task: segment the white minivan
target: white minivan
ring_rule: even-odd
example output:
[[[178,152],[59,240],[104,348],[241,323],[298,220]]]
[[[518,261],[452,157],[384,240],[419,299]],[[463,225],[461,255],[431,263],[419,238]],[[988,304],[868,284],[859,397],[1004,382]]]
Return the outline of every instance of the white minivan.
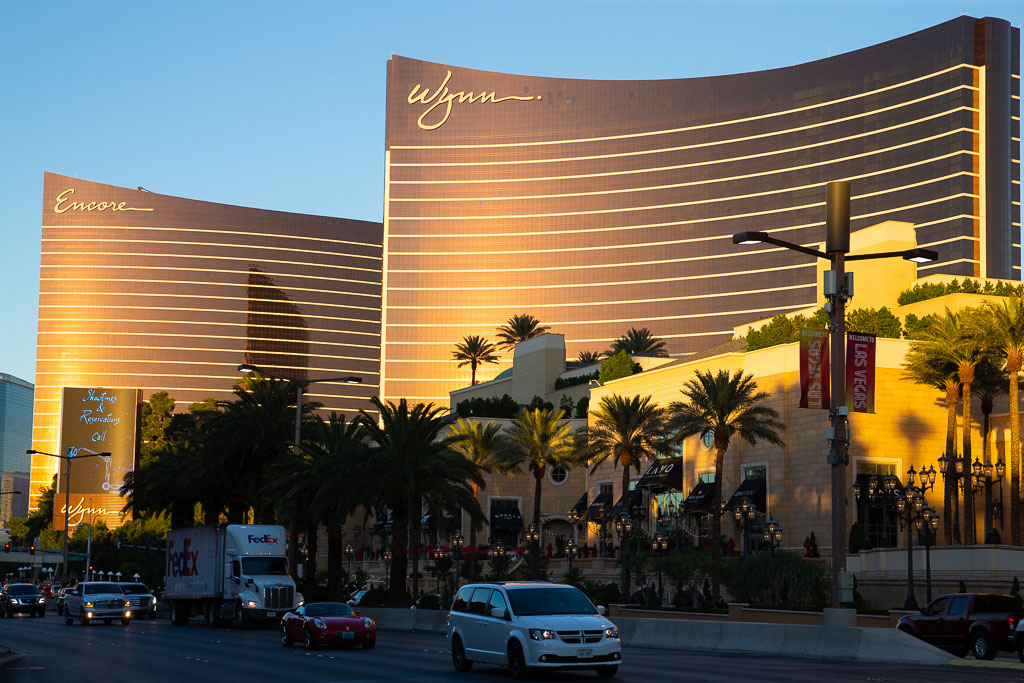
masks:
[[[618,628],[597,609],[584,594],[575,587],[545,582],[485,582],[468,584],[459,590],[449,612],[447,638],[455,671],[468,672],[475,662],[507,666],[515,679],[526,679],[531,669],[570,668],[575,669],[594,669],[600,677],[609,678],[615,675],[621,659],[621,645]]]

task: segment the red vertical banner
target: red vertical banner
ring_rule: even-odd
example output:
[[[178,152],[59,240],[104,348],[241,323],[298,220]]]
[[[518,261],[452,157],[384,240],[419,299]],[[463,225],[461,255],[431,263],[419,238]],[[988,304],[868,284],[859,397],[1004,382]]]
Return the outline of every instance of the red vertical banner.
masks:
[[[874,413],[876,342],[875,334],[849,333],[847,337],[846,362],[846,389],[845,404],[850,412]]]
[[[801,329],[800,340],[800,383],[801,387],[800,408],[826,409],[830,408],[829,345],[828,331]]]

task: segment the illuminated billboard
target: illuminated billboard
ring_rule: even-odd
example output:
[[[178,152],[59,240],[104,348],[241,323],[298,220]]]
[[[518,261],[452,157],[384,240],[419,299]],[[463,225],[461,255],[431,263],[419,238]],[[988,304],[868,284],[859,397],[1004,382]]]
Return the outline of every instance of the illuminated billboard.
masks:
[[[134,469],[138,442],[137,433],[141,389],[74,388],[64,387],[62,394],[60,445],[59,455],[70,456],[71,472],[67,476],[69,459],[61,459],[54,507],[53,528],[63,531],[68,488],[70,481],[69,524],[92,523],[103,520],[111,529],[121,524],[120,511],[124,504],[119,492],[125,474]],[[96,452],[110,455],[95,456]]]

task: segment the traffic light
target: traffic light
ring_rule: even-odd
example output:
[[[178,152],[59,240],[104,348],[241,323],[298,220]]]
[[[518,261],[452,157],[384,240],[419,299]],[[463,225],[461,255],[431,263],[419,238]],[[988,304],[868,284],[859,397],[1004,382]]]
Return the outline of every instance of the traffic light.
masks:
[[[34,555],[35,553],[35,546],[33,545],[31,545],[29,551],[30,555]]]
[[[10,553],[11,549],[11,544],[10,542],[6,542],[4,548],[4,552],[6,553]]]

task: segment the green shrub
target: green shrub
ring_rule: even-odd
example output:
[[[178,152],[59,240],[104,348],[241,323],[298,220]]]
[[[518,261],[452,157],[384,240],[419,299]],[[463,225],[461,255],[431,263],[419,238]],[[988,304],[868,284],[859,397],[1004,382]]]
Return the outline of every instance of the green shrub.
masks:
[[[476,398],[463,400],[456,404],[456,411],[460,417],[478,417],[511,418],[516,416],[520,407],[507,393],[500,398]]]
[[[583,419],[587,418],[590,396],[582,396],[576,404],[574,417],[578,419]]]
[[[818,563],[805,561],[800,554],[788,551],[775,551],[776,582],[780,606],[801,606],[821,609],[826,605],[828,578],[824,567]],[[751,603],[772,604],[770,585],[770,555],[766,552],[750,553],[747,558],[747,588]],[[739,597],[742,593],[742,556],[723,559],[722,576],[723,582],[730,595]]]
[[[584,375],[575,376],[567,378],[556,378],[554,385],[554,389],[560,389],[588,383],[591,379],[598,379],[599,371],[595,371],[595,372]]]
[[[598,378],[599,383],[603,385],[608,382],[620,378],[627,377],[642,371],[640,364],[633,361],[629,353],[624,350],[611,356],[602,362],[599,373]]]
[[[562,583],[580,588],[582,587],[584,579],[582,569],[578,566],[571,566],[563,577]]]

